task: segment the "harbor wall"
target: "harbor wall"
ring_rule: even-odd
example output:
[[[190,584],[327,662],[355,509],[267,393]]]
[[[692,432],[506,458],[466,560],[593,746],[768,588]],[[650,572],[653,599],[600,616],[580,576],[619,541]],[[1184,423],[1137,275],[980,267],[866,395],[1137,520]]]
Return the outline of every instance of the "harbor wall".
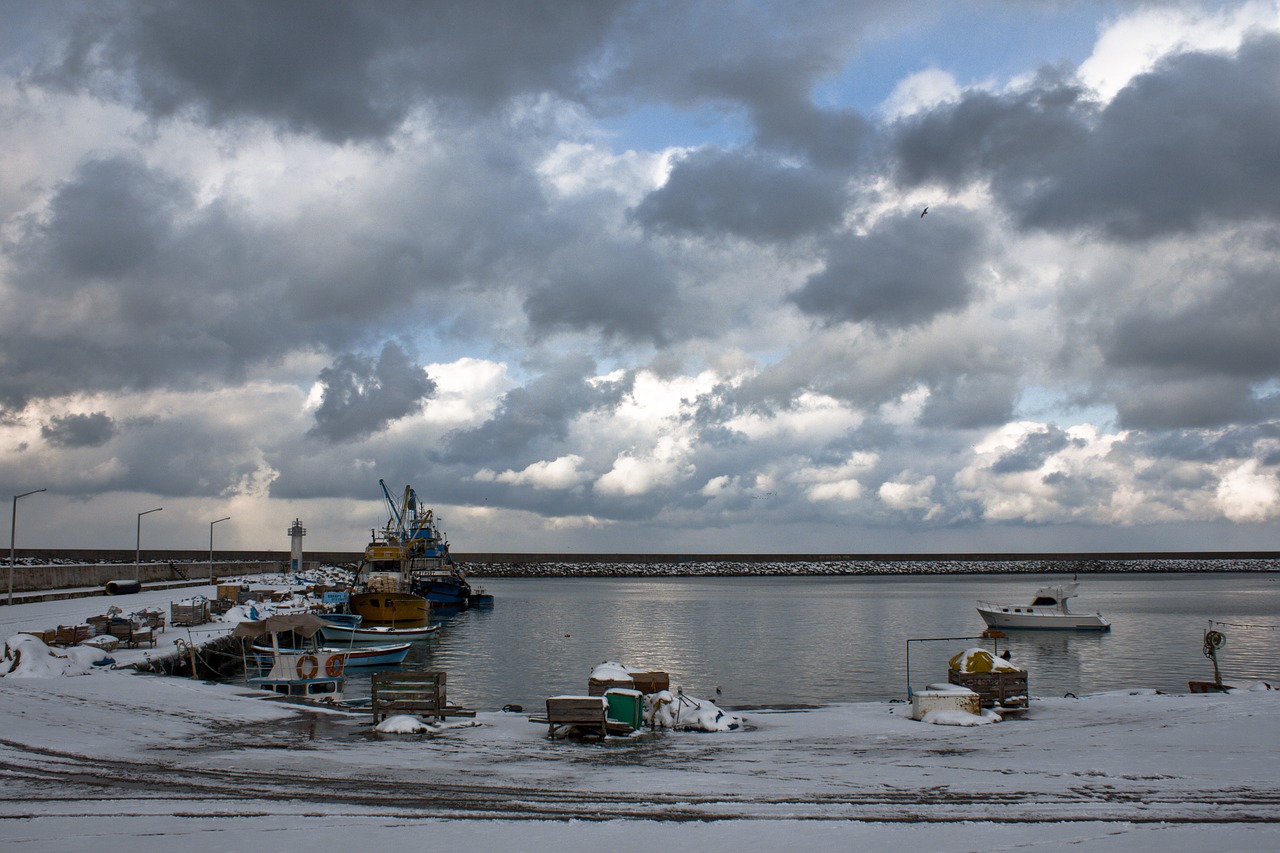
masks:
[[[175,563],[164,562],[122,563],[38,565],[15,565],[12,570],[12,589],[16,593],[46,590],[103,587],[108,581],[123,580],[141,580],[143,584],[184,579],[177,569],[193,580],[201,580],[209,577],[209,565],[207,561],[200,563]],[[214,577],[221,577],[278,572],[283,571],[288,564],[288,560],[281,562],[237,561],[214,561]],[[7,591],[9,567],[0,568],[0,591]]]

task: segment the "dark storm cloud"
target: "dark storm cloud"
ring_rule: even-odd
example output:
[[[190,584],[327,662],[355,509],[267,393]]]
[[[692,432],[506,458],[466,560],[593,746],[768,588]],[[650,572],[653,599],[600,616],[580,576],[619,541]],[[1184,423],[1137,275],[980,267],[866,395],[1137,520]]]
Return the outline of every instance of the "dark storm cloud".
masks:
[[[1280,162],[1275,143],[1280,133],[1280,38],[1270,36],[1243,43],[1237,55],[1188,54],[1171,57],[1150,73],[1135,78],[1102,112],[1085,145],[1064,156],[1047,183],[1021,206],[1022,221],[1027,225],[1048,228],[1104,228],[1112,237],[1137,238],[1194,230],[1207,219],[1235,221],[1280,215]]]
[[[955,207],[946,213],[932,213],[924,219],[915,214],[884,219],[865,235],[849,235],[832,241],[823,270],[811,276],[801,288],[789,297],[801,310],[829,322],[865,322],[884,327],[902,327],[925,323],[940,314],[963,309],[971,299],[975,287],[972,277],[982,257],[984,239],[975,219]]]
[[[1212,464],[1226,460],[1239,460],[1253,458],[1270,453],[1280,439],[1280,420],[1252,425],[1227,427],[1220,430],[1175,429],[1146,432],[1136,431],[1128,433],[1114,448],[1112,452],[1124,452],[1131,456],[1171,463],[1188,462]],[[1199,472],[1205,470],[1199,466],[1192,466],[1184,470]],[[1277,464],[1277,460],[1271,459],[1264,464]],[[1199,473],[1192,473],[1192,477],[1201,477]]]
[[[1259,379],[1280,374],[1280,271],[1273,264],[1280,253],[1275,246],[1258,253],[1261,269],[1241,269],[1242,259],[1224,261],[1215,287],[1172,311],[1153,310],[1150,304],[1124,314],[1106,331],[1102,342],[1107,363],[1113,368],[1138,368]],[[1242,236],[1235,242],[1242,256],[1251,256],[1254,245]]]
[[[999,199],[1014,212],[1022,226],[1055,230],[1099,230],[1116,239],[1140,239],[1195,230],[1208,221],[1239,221],[1280,214],[1280,158],[1276,157],[1274,141],[1280,134],[1280,38],[1269,35],[1246,41],[1235,55],[1188,53],[1167,58],[1151,72],[1137,76],[1103,108],[1084,99],[1080,86],[1055,74],[1043,74],[1029,90],[1003,95],[972,91],[958,102],[908,120],[893,134],[900,178],[910,185],[938,181],[954,189],[986,179]]]
[[[563,359],[549,366],[544,373],[525,385],[506,393],[493,417],[477,428],[452,434],[442,457],[446,461],[480,465],[495,470],[524,467],[530,462],[521,456],[527,449],[561,441],[567,436],[570,423],[575,417],[594,408],[616,404],[625,387],[617,383],[592,384],[586,380],[595,372],[595,362],[585,355]]]
[[[51,417],[50,422],[41,426],[41,436],[51,445],[62,448],[99,447],[107,443],[116,433],[115,421],[104,412],[96,412],[91,414],[75,414]]]
[[[599,332],[610,338],[626,341],[649,341],[660,344],[683,334],[689,323],[681,314],[681,297],[666,262],[647,247],[638,245],[583,242],[567,246],[549,262],[545,279],[532,287],[522,306],[535,333],[542,334],[563,330]]]
[[[415,107],[427,101],[488,108],[524,92],[571,91],[578,86],[577,64],[597,52],[620,4],[599,0],[561,3],[385,0],[370,3],[359,0],[225,0],[215,3],[152,0],[148,2],[86,3],[75,6],[72,33],[59,56],[38,75],[39,82],[73,89],[84,88],[133,104],[157,119],[186,114],[215,126],[242,119],[261,120],[337,142],[379,139],[392,132]]]
[[[841,72],[869,24],[883,28],[885,14],[900,14],[900,5],[882,0],[854,3],[837,0],[814,0],[782,5],[708,2],[636,3],[619,20],[607,56],[608,72],[601,83],[602,94],[625,93],[631,97],[689,108],[713,107],[741,111],[755,127],[755,145],[773,151],[797,155],[822,168],[848,168],[856,162],[866,143],[868,123],[852,111],[821,109],[813,103],[814,87]],[[930,2],[915,11],[927,15]]]
[[[1157,373],[1144,376],[1146,381],[1135,382],[1113,397],[1121,429],[1156,430],[1178,428],[1210,428],[1238,422],[1256,420],[1262,413],[1254,397],[1251,382],[1219,377],[1188,379]]]
[[[249,370],[299,348],[357,349],[373,322],[385,338],[409,330],[432,332],[450,320],[450,306],[441,296],[465,282],[492,282],[492,269],[514,268],[514,255],[526,258],[545,252],[549,238],[522,213],[543,203],[523,167],[486,156],[491,148],[460,143],[471,155],[421,167],[401,193],[380,196],[377,213],[354,225],[343,207],[310,204],[289,221],[260,222],[232,195],[201,204],[192,186],[128,156],[107,156],[86,160],[66,180],[54,185],[46,208],[14,221],[3,250],[10,263],[8,311],[0,315],[0,405],[20,410],[31,397],[86,391],[184,387],[200,381],[239,381]],[[496,208],[512,214],[506,218],[491,215]]]
[[[1011,419],[1019,390],[1017,377],[997,374],[982,375],[959,375],[942,380],[933,388],[921,412],[920,421],[922,425],[951,429],[972,429],[995,426],[1006,423]]]
[[[20,409],[30,396],[179,384],[204,376],[232,377],[253,361],[281,353],[299,329],[282,324],[280,294],[262,283],[288,281],[280,242],[270,232],[256,232],[225,205],[196,206],[193,194],[177,180],[127,157],[104,157],[83,162],[72,177],[56,186],[44,216],[20,220],[4,250],[13,263],[9,283],[12,311],[0,320],[0,352],[7,367],[0,377],[0,401]]]
[[[80,165],[73,179],[62,184],[50,203],[48,220],[33,237],[43,257],[25,259],[33,263],[43,262],[64,274],[48,276],[45,283],[52,288],[74,287],[84,279],[113,278],[138,273],[153,265],[171,235],[174,216],[193,202],[179,182],[151,170],[137,160],[121,157],[90,160]]]
[[[783,241],[826,231],[840,223],[845,197],[839,184],[822,174],[805,169],[783,166],[753,155],[707,148],[678,161],[665,185],[649,194],[632,212],[633,218],[647,229],[661,232],[709,237],[731,234],[758,242]]]
[[[377,359],[349,354],[341,355],[333,365],[322,370],[318,378],[323,388],[323,399],[315,414],[316,424],[308,433],[334,442],[360,438],[385,429],[390,423],[418,411],[424,402],[434,394],[437,384],[394,343],[387,343]]]
[[[1023,438],[1017,447],[1001,456],[991,467],[992,472],[998,474],[1025,472],[1039,469],[1049,457],[1072,444],[1072,440],[1063,430],[1051,426],[1046,431],[1030,433]],[[1076,441],[1077,446],[1083,442]]]
[[[1029,90],[1003,95],[979,91],[968,92],[958,101],[906,119],[890,133],[899,178],[909,186],[937,182],[955,191],[975,181],[989,179],[1002,198],[1018,200],[1047,175],[1047,163],[1086,142],[1088,131],[1087,123],[1095,107],[1082,100],[1084,93],[1080,86],[1059,73],[1045,69]]]

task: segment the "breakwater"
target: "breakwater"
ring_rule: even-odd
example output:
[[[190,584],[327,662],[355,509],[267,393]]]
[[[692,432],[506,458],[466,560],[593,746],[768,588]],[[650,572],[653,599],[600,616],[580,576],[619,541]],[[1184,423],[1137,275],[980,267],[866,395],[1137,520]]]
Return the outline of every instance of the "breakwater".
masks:
[[[460,565],[468,574],[477,577],[574,577],[789,576],[998,574],[1045,573],[1074,574],[1132,572],[1280,572],[1280,558],[1181,558],[1175,557],[1103,559],[946,559],[920,557],[916,559],[692,559],[676,561],[639,561],[621,560],[590,562],[571,561],[509,562],[466,561]]]

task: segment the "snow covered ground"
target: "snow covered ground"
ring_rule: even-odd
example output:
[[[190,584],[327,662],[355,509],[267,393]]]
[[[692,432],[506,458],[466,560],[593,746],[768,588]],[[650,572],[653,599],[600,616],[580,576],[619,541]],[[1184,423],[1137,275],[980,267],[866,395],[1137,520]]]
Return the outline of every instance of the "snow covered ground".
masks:
[[[908,704],[847,703],[804,711],[743,710],[745,730],[713,733],[659,732],[598,743],[553,740],[526,715],[481,710],[474,723],[421,734],[377,734],[368,715],[299,708],[232,686],[93,668],[82,677],[0,678],[0,843],[6,851],[225,851],[274,849],[359,850],[397,845],[410,849],[486,850],[653,849],[727,850],[844,849],[865,845],[894,850],[1047,849],[1273,850],[1280,848],[1280,766],[1276,759],[1280,691],[1258,690],[1222,695],[1161,695],[1138,689],[1102,695],[1035,700],[1025,718],[977,727],[937,726],[911,720]],[[0,608],[0,629],[5,637],[29,627],[102,612],[110,598]],[[166,591],[129,597],[132,609],[172,600]],[[186,635],[170,627],[162,637]]]

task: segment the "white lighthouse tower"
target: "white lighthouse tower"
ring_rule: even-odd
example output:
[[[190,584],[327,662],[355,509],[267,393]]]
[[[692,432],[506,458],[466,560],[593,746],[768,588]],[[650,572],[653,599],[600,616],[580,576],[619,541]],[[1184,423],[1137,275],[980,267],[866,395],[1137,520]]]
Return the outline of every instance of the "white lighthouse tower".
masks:
[[[296,518],[288,532],[291,538],[291,571],[296,572],[302,571],[302,539],[306,534],[306,530],[301,524],[300,520]]]

